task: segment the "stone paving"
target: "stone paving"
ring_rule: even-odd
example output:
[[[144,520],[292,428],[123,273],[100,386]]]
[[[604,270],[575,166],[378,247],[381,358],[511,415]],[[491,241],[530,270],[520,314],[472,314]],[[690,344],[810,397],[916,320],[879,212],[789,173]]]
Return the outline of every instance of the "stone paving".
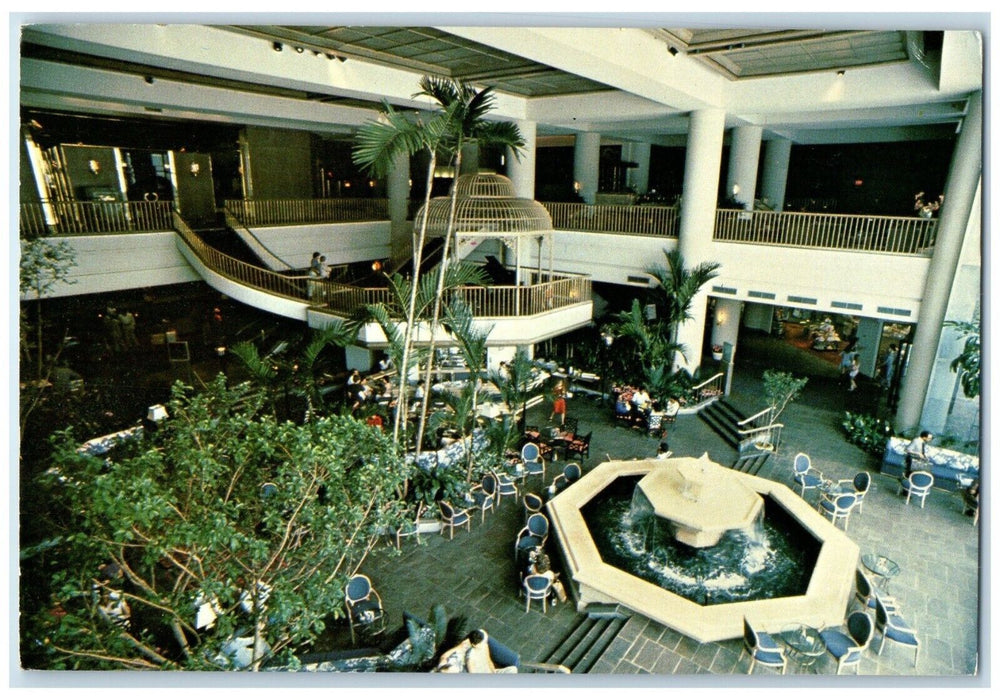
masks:
[[[811,381],[802,397],[781,416],[785,426],[780,451],[759,474],[796,488],[791,478],[792,457],[800,451],[810,454],[813,465],[831,479],[851,478],[858,470],[868,470],[874,478],[862,512],[852,514],[847,531],[864,552],[879,552],[897,561],[902,572],[891,581],[891,594],[899,600],[905,618],[918,632],[921,653],[915,669],[912,650],[887,641],[881,655],[876,654],[879,638],[866,652],[860,666],[861,676],[968,676],[977,672],[980,626],[979,597],[979,530],[963,512],[959,495],[940,490],[932,492],[922,509],[897,495],[898,480],[879,474],[877,460],[846,442],[839,426],[848,397],[835,382]],[[528,612],[518,594],[514,560],[514,536],[525,520],[521,502],[507,497],[481,525],[477,514],[471,531],[456,531],[453,542],[438,534],[422,534],[420,543],[405,539],[400,552],[389,546],[375,551],[362,566],[381,594],[392,625],[400,624],[405,609],[424,617],[439,602],[453,615],[465,615],[470,626],[482,627],[529,660],[544,660],[582,619],[571,603],[557,606],[544,614],[536,601]],[[635,614],[590,673],[707,674],[744,674],[749,665],[739,639],[703,644]],[[615,424],[608,409],[578,394],[569,404],[569,415],[579,418],[581,431],[594,430],[589,458],[582,461],[585,471],[607,459],[647,458],[655,454],[659,440]],[[731,464],[736,454],[695,415],[684,415],[670,430],[669,443],[675,455],[699,455],[704,452],[719,463]],[[729,401],[748,415],[761,409],[759,371],[749,368],[738,372]],[[814,669],[828,676],[836,672],[836,661],[827,653]],[[546,424],[548,406],[529,410],[529,423]],[[771,675],[777,683],[775,671],[757,666],[753,675]],[[540,478],[528,477],[529,490],[541,489]],[[551,480],[559,466],[549,465],[546,480]],[[818,496],[807,491],[807,500],[814,504]],[[803,670],[790,663],[790,675]]]

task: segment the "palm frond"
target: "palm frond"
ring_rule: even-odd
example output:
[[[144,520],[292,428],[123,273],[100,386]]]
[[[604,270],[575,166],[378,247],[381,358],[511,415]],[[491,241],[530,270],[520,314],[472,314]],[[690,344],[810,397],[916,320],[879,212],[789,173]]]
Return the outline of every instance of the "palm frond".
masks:
[[[253,376],[262,383],[267,383],[271,381],[279,374],[270,361],[268,361],[261,357],[258,348],[252,343],[248,341],[241,341],[230,348],[230,352],[241,360]]]
[[[386,175],[392,168],[396,158],[402,154],[411,155],[433,146],[434,142],[433,136],[440,133],[444,125],[438,124],[422,123],[394,110],[386,102],[383,112],[378,119],[367,122],[358,130],[352,155],[352,159],[355,164],[378,177]]]
[[[524,138],[516,124],[504,121],[500,122],[481,121],[474,130],[472,135],[479,140],[480,144],[495,146],[505,146],[511,149],[515,155],[519,159],[525,144]]]

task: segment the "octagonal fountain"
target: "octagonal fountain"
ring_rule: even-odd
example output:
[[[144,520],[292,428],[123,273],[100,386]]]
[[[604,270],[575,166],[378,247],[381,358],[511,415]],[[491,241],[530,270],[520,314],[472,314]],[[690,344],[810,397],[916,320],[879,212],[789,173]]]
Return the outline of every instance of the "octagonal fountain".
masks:
[[[618,603],[704,643],[742,636],[742,618],[750,618],[757,628],[777,632],[799,624],[830,625],[841,622],[850,597],[859,553],[857,545],[785,485],[733,471],[711,461],[706,454],[699,458],[604,462],[549,502],[547,507],[581,612],[592,603]]]

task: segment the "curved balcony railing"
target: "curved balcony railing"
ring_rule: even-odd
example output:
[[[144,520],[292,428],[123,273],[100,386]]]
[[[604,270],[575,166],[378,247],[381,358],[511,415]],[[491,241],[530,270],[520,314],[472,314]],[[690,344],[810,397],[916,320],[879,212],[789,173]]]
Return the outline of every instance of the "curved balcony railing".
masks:
[[[364,305],[382,303],[392,308],[393,299],[389,288],[360,287],[302,276],[289,276],[255,266],[227,255],[206,244],[177,214],[174,218],[175,228],[189,247],[205,265],[213,271],[245,286],[329,309],[333,314],[349,316]],[[591,285],[589,277],[566,274],[533,274],[532,283],[526,286],[461,287],[450,292],[468,302],[475,316],[486,317],[508,317],[529,316],[591,300]]]
[[[542,203],[551,215],[554,229],[590,232],[624,233],[642,235],[670,237],[677,237],[679,228],[679,209],[674,206],[636,205],[591,205],[576,203]]]
[[[544,274],[543,279],[526,286],[493,285],[484,287],[467,286],[452,290],[451,295],[466,301],[474,316],[488,318],[502,318],[530,316],[591,300],[591,280],[583,275],[553,274],[551,280]],[[348,315],[364,305],[381,303],[392,308],[394,302],[391,292],[385,288],[367,288],[325,281],[308,280],[312,303],[324,306],[337,315]]]
[[[383,221],[389,219],[388,200],[375,198],[358,198],[354,199],[266,199],[226,200],[224,207],[247,226],[277,225],[303,223],[358,222],[363,221]]]
[[[788,212],[746,211],[731,209],[718,209],[716,215],[714,240],[731,242],[899,254],[916,255],[927,255],[934,244],[938,220],[908,217]]]
[[[89,202],[65,201],[44,201],[37,203],[22,203],[20,207],[19,231],[22,236],[100,234],[109,233],[165,231],[171,229],[171,201]]]

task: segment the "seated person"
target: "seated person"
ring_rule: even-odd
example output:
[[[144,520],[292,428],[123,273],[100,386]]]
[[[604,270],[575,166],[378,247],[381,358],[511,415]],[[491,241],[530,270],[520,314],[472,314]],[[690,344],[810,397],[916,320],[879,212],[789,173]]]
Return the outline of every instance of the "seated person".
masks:
[[[680,407],[679,401],[676,398],[672,397],[667,400],[665,410],[665,416],[670,417],[676,416],[679,411]]]
[[[615,405],[615,410],[616,416],[623,417],[629,416],[631,414],[632,408],[629,402],[620,396]]]
[[[652,408],[652,402],[650,396],[644,389],[640,388],[634,392],[631,400],[635,411],[639,417],[646,417]]]
[[[446,651],[440,656],[436,672],[443,673],[517,673],[516,666],[497,668],[490,657],[487,632],[480,629],[469,633],[468,637],[454,647]]]
[[[672,451],[670,451],[668,443],[666,440],[662,440],[659,445],[657,454],[655,459],[669,459],[672,455]]]
[[[552,590],[560,602],[566,603],[567,597],[563,584],[558,580],[559,574],[552,570],[549,557],[544,553],[539,553],[534,559],[528,569],[528,573],[543,576],[549,579],[552,583]],[[552,605],[556,605],[555,600]]]

